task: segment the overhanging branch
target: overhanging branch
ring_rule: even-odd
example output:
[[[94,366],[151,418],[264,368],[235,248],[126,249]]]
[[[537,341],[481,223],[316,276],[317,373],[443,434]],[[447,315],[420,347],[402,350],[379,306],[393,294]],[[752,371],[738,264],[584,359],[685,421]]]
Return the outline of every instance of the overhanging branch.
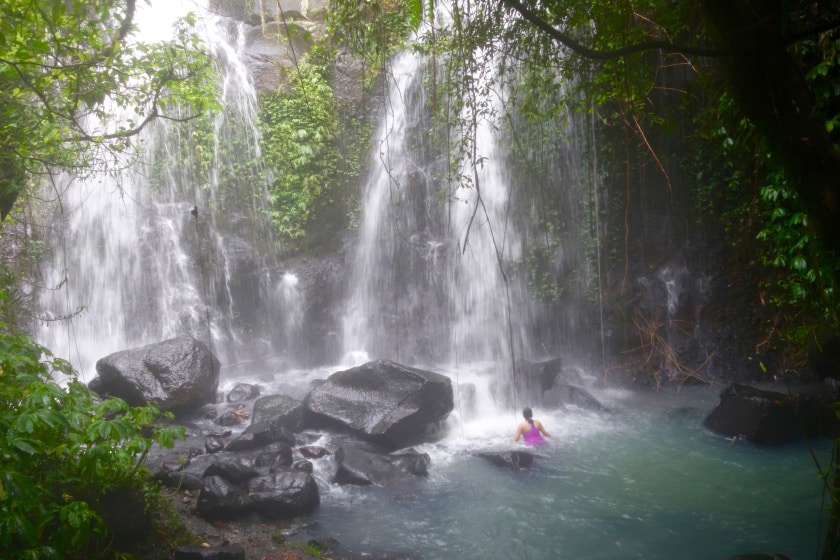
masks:
[[[527,8],[518,0],[502,0],[502,3],[518,13],[527,21],[574,52],[584,57],[595,60],[605,61],[641,52],[655,50],[667,53],[679,53],[703,57],[714,58],[732,57],[769,48],[777,48],[795,43],[805,38],[835,29],[840,28],[840,19],[833,19],[822,24],[794,34],[786,36],[765,43],[751,45],[735,49],[720,49],[677,44],[669,41],[659,40],[645,41],[617,49],[606,51],[601,51],[590,48],[580,43],[567,34],[557,29],[535,12]]]

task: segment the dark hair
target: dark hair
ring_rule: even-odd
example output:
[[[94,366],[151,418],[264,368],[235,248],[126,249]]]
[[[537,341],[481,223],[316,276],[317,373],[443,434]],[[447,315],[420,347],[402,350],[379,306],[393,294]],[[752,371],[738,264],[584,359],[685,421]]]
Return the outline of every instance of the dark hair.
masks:
[[[533,413],[531,408],[526,406],[523,410],[523,415],[526,420],[531,424],[533,425],[533,421],[532,419]]]

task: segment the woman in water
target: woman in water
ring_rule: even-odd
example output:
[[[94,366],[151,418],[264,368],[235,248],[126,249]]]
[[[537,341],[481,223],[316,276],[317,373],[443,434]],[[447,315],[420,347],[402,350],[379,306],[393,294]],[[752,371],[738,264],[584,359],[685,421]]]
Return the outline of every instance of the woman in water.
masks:
[[[524,441],[526,446],[534,446],[548,443],[546,439],[552,437],[545,429],[540,421],[533,419],[533,413],[530,407],[523,408],[523,415],[525,419],[518,427],[513,442],[519,441],[520,437],[524,436]]]

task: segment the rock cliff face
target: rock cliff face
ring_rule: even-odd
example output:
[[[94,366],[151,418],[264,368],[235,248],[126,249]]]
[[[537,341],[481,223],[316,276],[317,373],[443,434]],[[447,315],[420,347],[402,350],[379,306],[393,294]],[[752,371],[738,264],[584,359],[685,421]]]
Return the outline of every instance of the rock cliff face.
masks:
[[[248,27],[246,48],[247,62],[258,91],[275,91],[284,84],[284,73],[293,69],[297,60],[310,49],[314,41],[324,34],[324,15],[329,4],[328,0],[210,0],[210,10]]]
[[[212,12],[227,16],[251,25],[258,25],[266,21],[296,20],[322,17],[329,5],[329,0],[210,0],[209,5]]]
[[[268,345],[282,346],[285,358],[299,365],[316,365],[336,362],[340,357],[341,345],[335,334],[340,331],[338,307],[343,297],[342,272],[346,265],[345,244],[339,240],[347,212],[342,206],[334,212],[322,212],[312,218],[312,241],[308,242],[308,249],[298,257],[247,261],[246,250],[231,253],[230,258],[230,297],[237,305],[242,322],[251,316],[264,318],[266,308],[274,304],[266,299],[266,289],[259,284],[266,271],[273,281],[287,273],[294,273],[303,304],[300,332],[296,332],[293,339],[279,342],[281,328],[265,336]],[[244,38],[242,61],[248,68],[257,95],[275,92],[284,87],[290,74],[325,32],[325,20],[329,0],[209,0],[210,11],[224,18],[232,29],[237,28]],[[342,112],[360,119],[367,117],[360,107],[367,100],[363,94],[363,67],[354,56],[344,53],[337,58],[333,72],[333,89]],[[272,354],[275,350],[264,348],[253,353]],[[254,331],[265,328],[264,324],[247,326]],[[238,234],[239,230],[232,228],[235,233],[225,233],[226,240]],[[280,324],[284,319],[273,316],[268,320]]]
[[[573,334],[586,343],[580,354],[605,355],[611,382],[622,375],[640,386],[658,387],[668,383],[703,382],[715,376],[747,382],[766,379],[769,372],[784,369],[763,341],[762,325],[770,324],[770,309],[756,303],[758,276],[745,275],[719,232],[699,233],[697,226],[666,229],[662,216],[677,210],[651,195],[633,209],[639,221],[629,223],[630,232],[619,227],[621,239],[602,238],[604,254],[627,254],[628,269],[622,273],[605,265],[600,295],[621,294],[598,309],[591,307],[580,314],[580,325],[562,316],[570,298],[563,298],[533,326],[534,347],[549,348]],[[280,346],[287,360],[301,366],[335,363],[341,356],[341,307],[349,288],[346,275],[351,236],[344,228],[348,210],[340,200],[333,212],[314,218],[307,254],[280,262],[263,257],[266,251],[236,233],[243,229],[234,223],[223,234],[227,249],[223,263],[230,271],[217,291],[232,300],[239,331],[267,333],[252,354],[273,355]],[[210,0],[210,9],[245,31],[245,59],[258,93],[271,92],[283,87],[290,72],[324,33],[328,0]],[[303,305],[301,325],[293,340],[282,339],[274,330],[281,321],[264,313],[267,306],[265,275],[273,280],[289,271],[296,275]],[[369,119],[373,113],[364,109],[361,74],[364,69],[347,53],[339,54],[332,76],[334,91],[343,112]],[[420,353],[434,354],[438,323],[430,321],[435,331],[430,334],[413,325],[405,325]],[[650,231],[650,238],[639,242],[637,249],[616,248],[637,231]],[[685,202],[671,222],[694,225],[692,206]],[[430,147],[415,166],[431,176],[436,168]],[[513,181],[518,192],[533,196],[541,188],[518,176]],[[406,179],[407,189],[415,198],[424,186],[412,176]],[[411,238],[411,247],[425,246],[425,239]],[[423,117],[416,126],[426,133],[429,125]],[[604,188],[623,193],[622,184]],[[623,213],[606,219],[623,222]],[[605,164],[605,174],[620,177]],[[405,313],[393,315],[405,324]],[[593,319],[602,313],[603,326]],[[409,277],[410,266],[400,271]],[[565,399],[570,392],[558,390]]]

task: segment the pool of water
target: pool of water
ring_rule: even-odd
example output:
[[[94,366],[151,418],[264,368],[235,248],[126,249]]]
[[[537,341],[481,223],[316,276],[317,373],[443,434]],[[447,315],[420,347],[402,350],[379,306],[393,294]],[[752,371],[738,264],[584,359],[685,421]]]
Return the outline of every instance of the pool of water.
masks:
[[[345,547],[358,552],[402,551],[412,558],[435,559],[674,559],[725,559],[741,553],[783,553],[794,559],[817,558],[822,506],[821,482],[813,458],[804,442],[771,448],[724,438],[704,430],[702,420],[717,403],[720,387],[669,394],[600,393],[596,395],[613,409],[609,414],[576,410],[535,410],[535,415],[554,436],[532,469],[516,472],[496,467],[474,455],[476,451],[522,448],[510,440],[520,417],[512,411],[480,415],[462,422],[456,409],[446,438],[417,448],[432,457],[430,477],[385,488],[330,485],[324,467],[315,465],[320,478],[322,500],[314,531],[338,539]],[[828,440],[811,444],[820,461],[826,462],[829,452]]]

